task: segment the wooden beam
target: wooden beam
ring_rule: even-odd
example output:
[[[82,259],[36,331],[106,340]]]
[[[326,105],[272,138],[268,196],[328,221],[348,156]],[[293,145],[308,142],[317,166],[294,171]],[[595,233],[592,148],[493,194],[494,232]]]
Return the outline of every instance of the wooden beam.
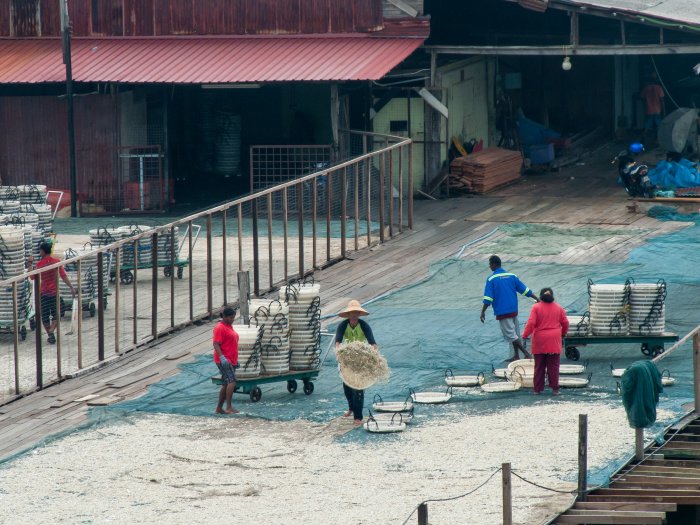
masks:
[[[387,0],[388,2],[407,14],[412,17],[418,16],[419,12],[413,7],[409,4],[403,0]]]
[[[668,512],[675,512],[677,509],[677,504],[673,503],[629,502],[577,502],[572,509],[591,510],[622,510],[645,511]]]
[[[668,502],[675,503],[679,505],[700,505],[700,497],[688,496],[673,496],[651,495],[641,496],[608,494],[604,495],[600,495],[596,493],[587,495],[587,501],[594,502],[653,502],[657,503],[664,502]]]
[[[633,479],[631,480],[628,479],[611,483],[610,488],[615,489],[632,489],[655,490],[700,490],[700,483],[696,482],[692,482],[686,483],[675,480],[665,483],[658,481],[642,481]]]
[[[700,500],[700,490],[688,490],[644,489],[624,488],[620,489],[612,488],[602,488],[594,492],[598,495],[617,496],[627,496],[632,497],[636,496],[645,497],[654,497],[671,499],[677,497],[681,497],[696,498]]]
[[[584,525],[605,524],[610,524],[649,525],[662,525],[666,515],[662,513],[631,513],[628,515],[622,515],[603,513],[597,513],[600,511],[591,511],[591,514],[564,514],[558,517],[554,524],[580,524]]]
[[[696,477],[662,476],[648,475],[636,474],[632,473],[631,475],[622,475],[619,479],[615,479],[612,483],[623,482],[636,482],[645,483],[668,484],[675,484],[679,483],[684,484],[695,484],[700,486],[700,478]]]
[[[617,55],[667,55],[700,54],[700,45],[694,44],[675,44],[658,45],[649,45],[583,45],[572,48],[566,45],[552,46],[424,46],[428,52],[434,51],[439,54],[462,55],[483,55],[504,56],[511,55],[520,56],[525,55],[548,56],[595,56],[606,55],[610,56]],[[647,200],[671,202],[678,200],[669,198],[657,199],[637,199],[641,201]],[[700,199],[690,199],[691,202],[698,202]]]

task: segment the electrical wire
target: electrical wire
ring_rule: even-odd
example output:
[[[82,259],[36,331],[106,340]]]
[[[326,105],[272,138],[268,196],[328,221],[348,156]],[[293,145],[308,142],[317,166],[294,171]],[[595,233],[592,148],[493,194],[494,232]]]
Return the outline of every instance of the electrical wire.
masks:
[[[651,60],[652,63],[657,76],[664,90],[670,99],[676,107],[676,108],[680,108],[679,104],[677,104],[677,103],[668,90],[659,72],[653,56],[650,56]]]
[[[400,81],[388,83],[381,83],[373,80],[373,84],[380,87],[389,87],[397,85],[412,83],[428,79],[431,78],[428,76],[424,76],[422,77],[418,77],[411,79]]]

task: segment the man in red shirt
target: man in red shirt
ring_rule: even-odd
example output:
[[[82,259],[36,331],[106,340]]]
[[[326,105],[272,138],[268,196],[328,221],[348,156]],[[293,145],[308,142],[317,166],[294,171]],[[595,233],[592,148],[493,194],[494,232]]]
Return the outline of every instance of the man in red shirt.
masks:
[[[664,100],[665,96],[663,88],[659,85],[656,74],[652,73],[649,80],[642,90],[640,96],[644,102],[646,116],[644,126],[645,134],[650,133],[656,130],[658,131],[662,118],[665,113]]]
[[[53,269],[41,273],[40,283],[41,305],[41,316],[44,327],[48,335],[48,344],[55,344],[56,340],[54,333],[57,326],[57,288],[56,275],[57,269]],[[36,269],[38,269],[58,263],[60,259],[51,256],[51,251],[52,245],[48,242],[42,242],[39,247],[41,259],[36,265]],[[73,285],[68,278],[64,268],[60,267],[58,271],[60,278],[67,284],[71,291],[72,297],[76,295]],[[35,269],[34,265],[33,256],[28,259],[30,271]],[[31,276],[31,280],[35,280],[36,276]]]
[[[238,365],[238,346],[239,336],[232,326],[235,318],[235,309],[229,307],[225,307],[222,313],[222,320],[214,327],[213,334],[214,361],[221,373],[222,381],[222,385],[219,394],[219,399],[215,412],[218,414],[234,414],[240,412],[232,407],[232,396],[234,392],[236,383],[235,370]],[[225,400],[226,404],[226,410],[224,411],[223,406]]]

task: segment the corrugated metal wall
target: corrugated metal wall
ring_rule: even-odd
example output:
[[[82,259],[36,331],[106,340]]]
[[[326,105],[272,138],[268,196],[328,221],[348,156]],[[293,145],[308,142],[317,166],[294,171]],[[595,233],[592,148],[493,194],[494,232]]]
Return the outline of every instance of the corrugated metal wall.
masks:
[[[70,0],[69,11],[75,36],[143,36],[197,34],[290,34],[364,32],[380,30],[383,26],[382,0]],[[32,37],[39,36],[56,36],[60,34],[59,0],[0,0],[0,36]]]
[[[0,174],[3,184],[45,184],[51,188],[66,189],[70,188],[69,171],[66,101],[62,98],[42,96],[36,97],[0,97],[0,128],[6,132],[0,135]],[[117,141],[115,125],[115,107],[112,97],[108,95],[92,95],[75,98],[76,157],[78,190],[83,201],[108,202],[113,200],[116,190],[115,162]]]

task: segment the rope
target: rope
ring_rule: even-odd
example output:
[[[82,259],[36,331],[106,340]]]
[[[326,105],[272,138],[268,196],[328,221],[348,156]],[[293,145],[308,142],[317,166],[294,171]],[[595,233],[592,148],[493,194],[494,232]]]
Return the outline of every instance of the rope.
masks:
[[[668,96],[668,97],[673,103],[676,107],[676,108],[680,108],[679,104],[677,103],[668,90],[659,72],[655,61],[653,56],[650,56],[652,64],[653,64],[657,77],[659,80],[664,90]]]
[[[482,483],[474,489],[466,493],[452,497],[446,498],[435,499],[431,499],[425,500],[418,505],[414,509],[411,513],[401,525],[406,525],[411,518],[416,512],[420,506],[426,503],[433,502],[438,502],[451,501],[459,499],[470,495],[478,490],[488,483],[498,472],[502,470],[501,468],[498,468]]]

